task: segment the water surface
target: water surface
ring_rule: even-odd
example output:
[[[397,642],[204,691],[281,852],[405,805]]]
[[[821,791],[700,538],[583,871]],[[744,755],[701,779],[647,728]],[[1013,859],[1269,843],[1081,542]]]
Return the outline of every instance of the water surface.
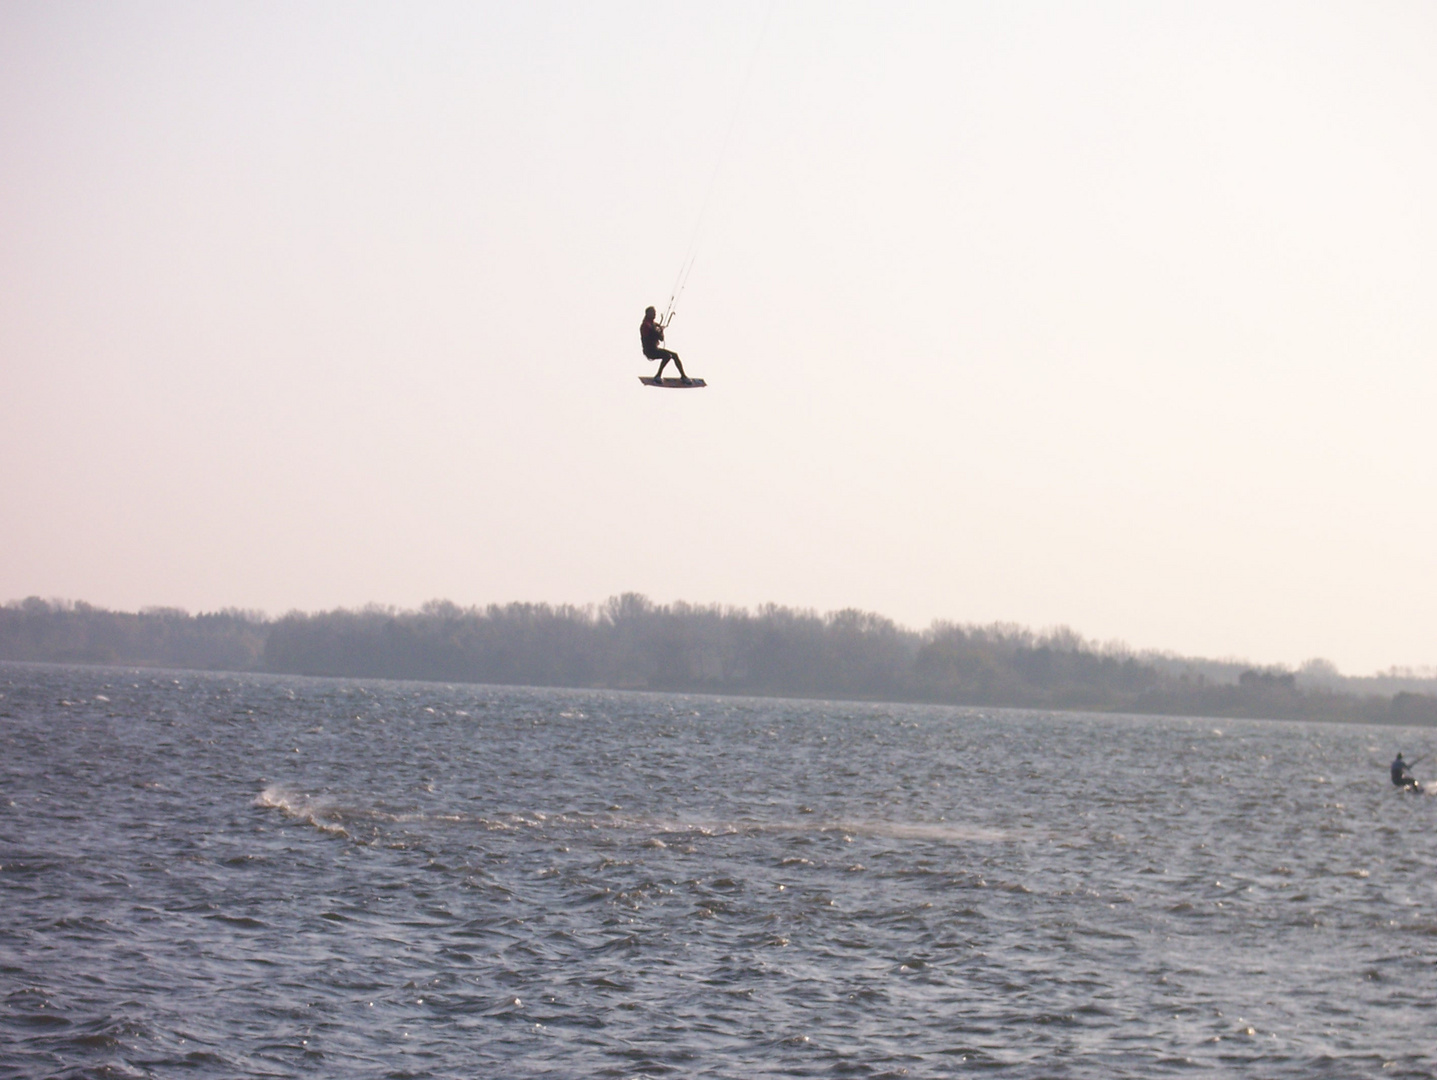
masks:
[[[1437,798],[1394,791],[1384,767],[1398,748],[1413,756],[1437,747],[1434,731],[1286,722],[1223,721],[4,665],[0,685],[0,1076],[379,1077],[585,1076],[1434,1077],[1437,1068]]]

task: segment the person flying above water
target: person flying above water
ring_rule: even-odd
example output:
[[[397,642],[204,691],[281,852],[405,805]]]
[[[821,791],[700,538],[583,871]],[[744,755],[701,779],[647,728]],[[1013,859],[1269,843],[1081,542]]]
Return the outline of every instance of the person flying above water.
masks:
[[[1391,779],[1394,786],[1406,789],[1420,788],[1420,784],[1410,771],[1410,766],[1404,759],[1403,754],[1399,752],[1391,765]]]
[[[672,359],[681,379],[685,382],[689,381],[677,353],[659,346],[664,338],[664,327],[656,320],[656,309],[651,306],[646,309],[640,330],[643,353],[648,359],[656,359],[660,361],[659,367],[654,377],[661,378],[664,369]]]

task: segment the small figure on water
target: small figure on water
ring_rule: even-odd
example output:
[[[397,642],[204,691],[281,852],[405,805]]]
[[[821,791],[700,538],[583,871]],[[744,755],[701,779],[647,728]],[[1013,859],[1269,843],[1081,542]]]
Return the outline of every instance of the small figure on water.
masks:
[[[1405,789],[1420,789],[1420,784],[1411,772],[1409,763],[1404,760],[1403,754],[1399,752],[1391,765],[1391,779],[1394,786]]]
[[[686,383],[689,381],[677,353],[659,346],[664,338],[664,326],[657,321],[655,308],[651,306],[646,309],[640,330],[643,353],[647,358],[660,360],[660,364],[654,378],[662,378],[662,374],[669,361],[673,361],[681,379]]]

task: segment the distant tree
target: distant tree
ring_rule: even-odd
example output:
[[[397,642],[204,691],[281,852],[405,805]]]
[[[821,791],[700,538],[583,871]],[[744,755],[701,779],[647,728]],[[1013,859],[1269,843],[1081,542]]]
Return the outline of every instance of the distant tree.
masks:
[[[436,599],[411,612],[382,607],[287,614],[276,620],[236,609],[195,615],[173,608],[148,608],[136,613],[112,612],[86,604],[30,598],[0,607],[0,660],[110,663],[339,676],[916,701],[956,704],[1221,716],[1281,717],[1437,725],[1437,687],[1415,672],[1353,680],[1310,661],[1301,672],[1134,653],[1122,647],[1098,647],[1066,627],[1040,633],[1012,624],[978,626],[939,622],[919,634],[882,616],[850,608],[826,614],[768,604],[755,610],[683,603],[660,605],[637,593],[624,593],[597,607],[519,603],[466,608]],[[1346,687],[1384,688],[1401,678],[1397,693],[1348,693]]]

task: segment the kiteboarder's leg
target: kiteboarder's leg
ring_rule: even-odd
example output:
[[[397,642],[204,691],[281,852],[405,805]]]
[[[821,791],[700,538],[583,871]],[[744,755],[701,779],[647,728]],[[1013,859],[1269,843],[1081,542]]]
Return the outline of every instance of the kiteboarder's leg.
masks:
[[[687,378],[680,360],[678,354],[666,349],[659,349],[655,351],[654,357],[660,359],[660,365],[654,378],[661,378],[665,367],[672,359],[681,378]]]

